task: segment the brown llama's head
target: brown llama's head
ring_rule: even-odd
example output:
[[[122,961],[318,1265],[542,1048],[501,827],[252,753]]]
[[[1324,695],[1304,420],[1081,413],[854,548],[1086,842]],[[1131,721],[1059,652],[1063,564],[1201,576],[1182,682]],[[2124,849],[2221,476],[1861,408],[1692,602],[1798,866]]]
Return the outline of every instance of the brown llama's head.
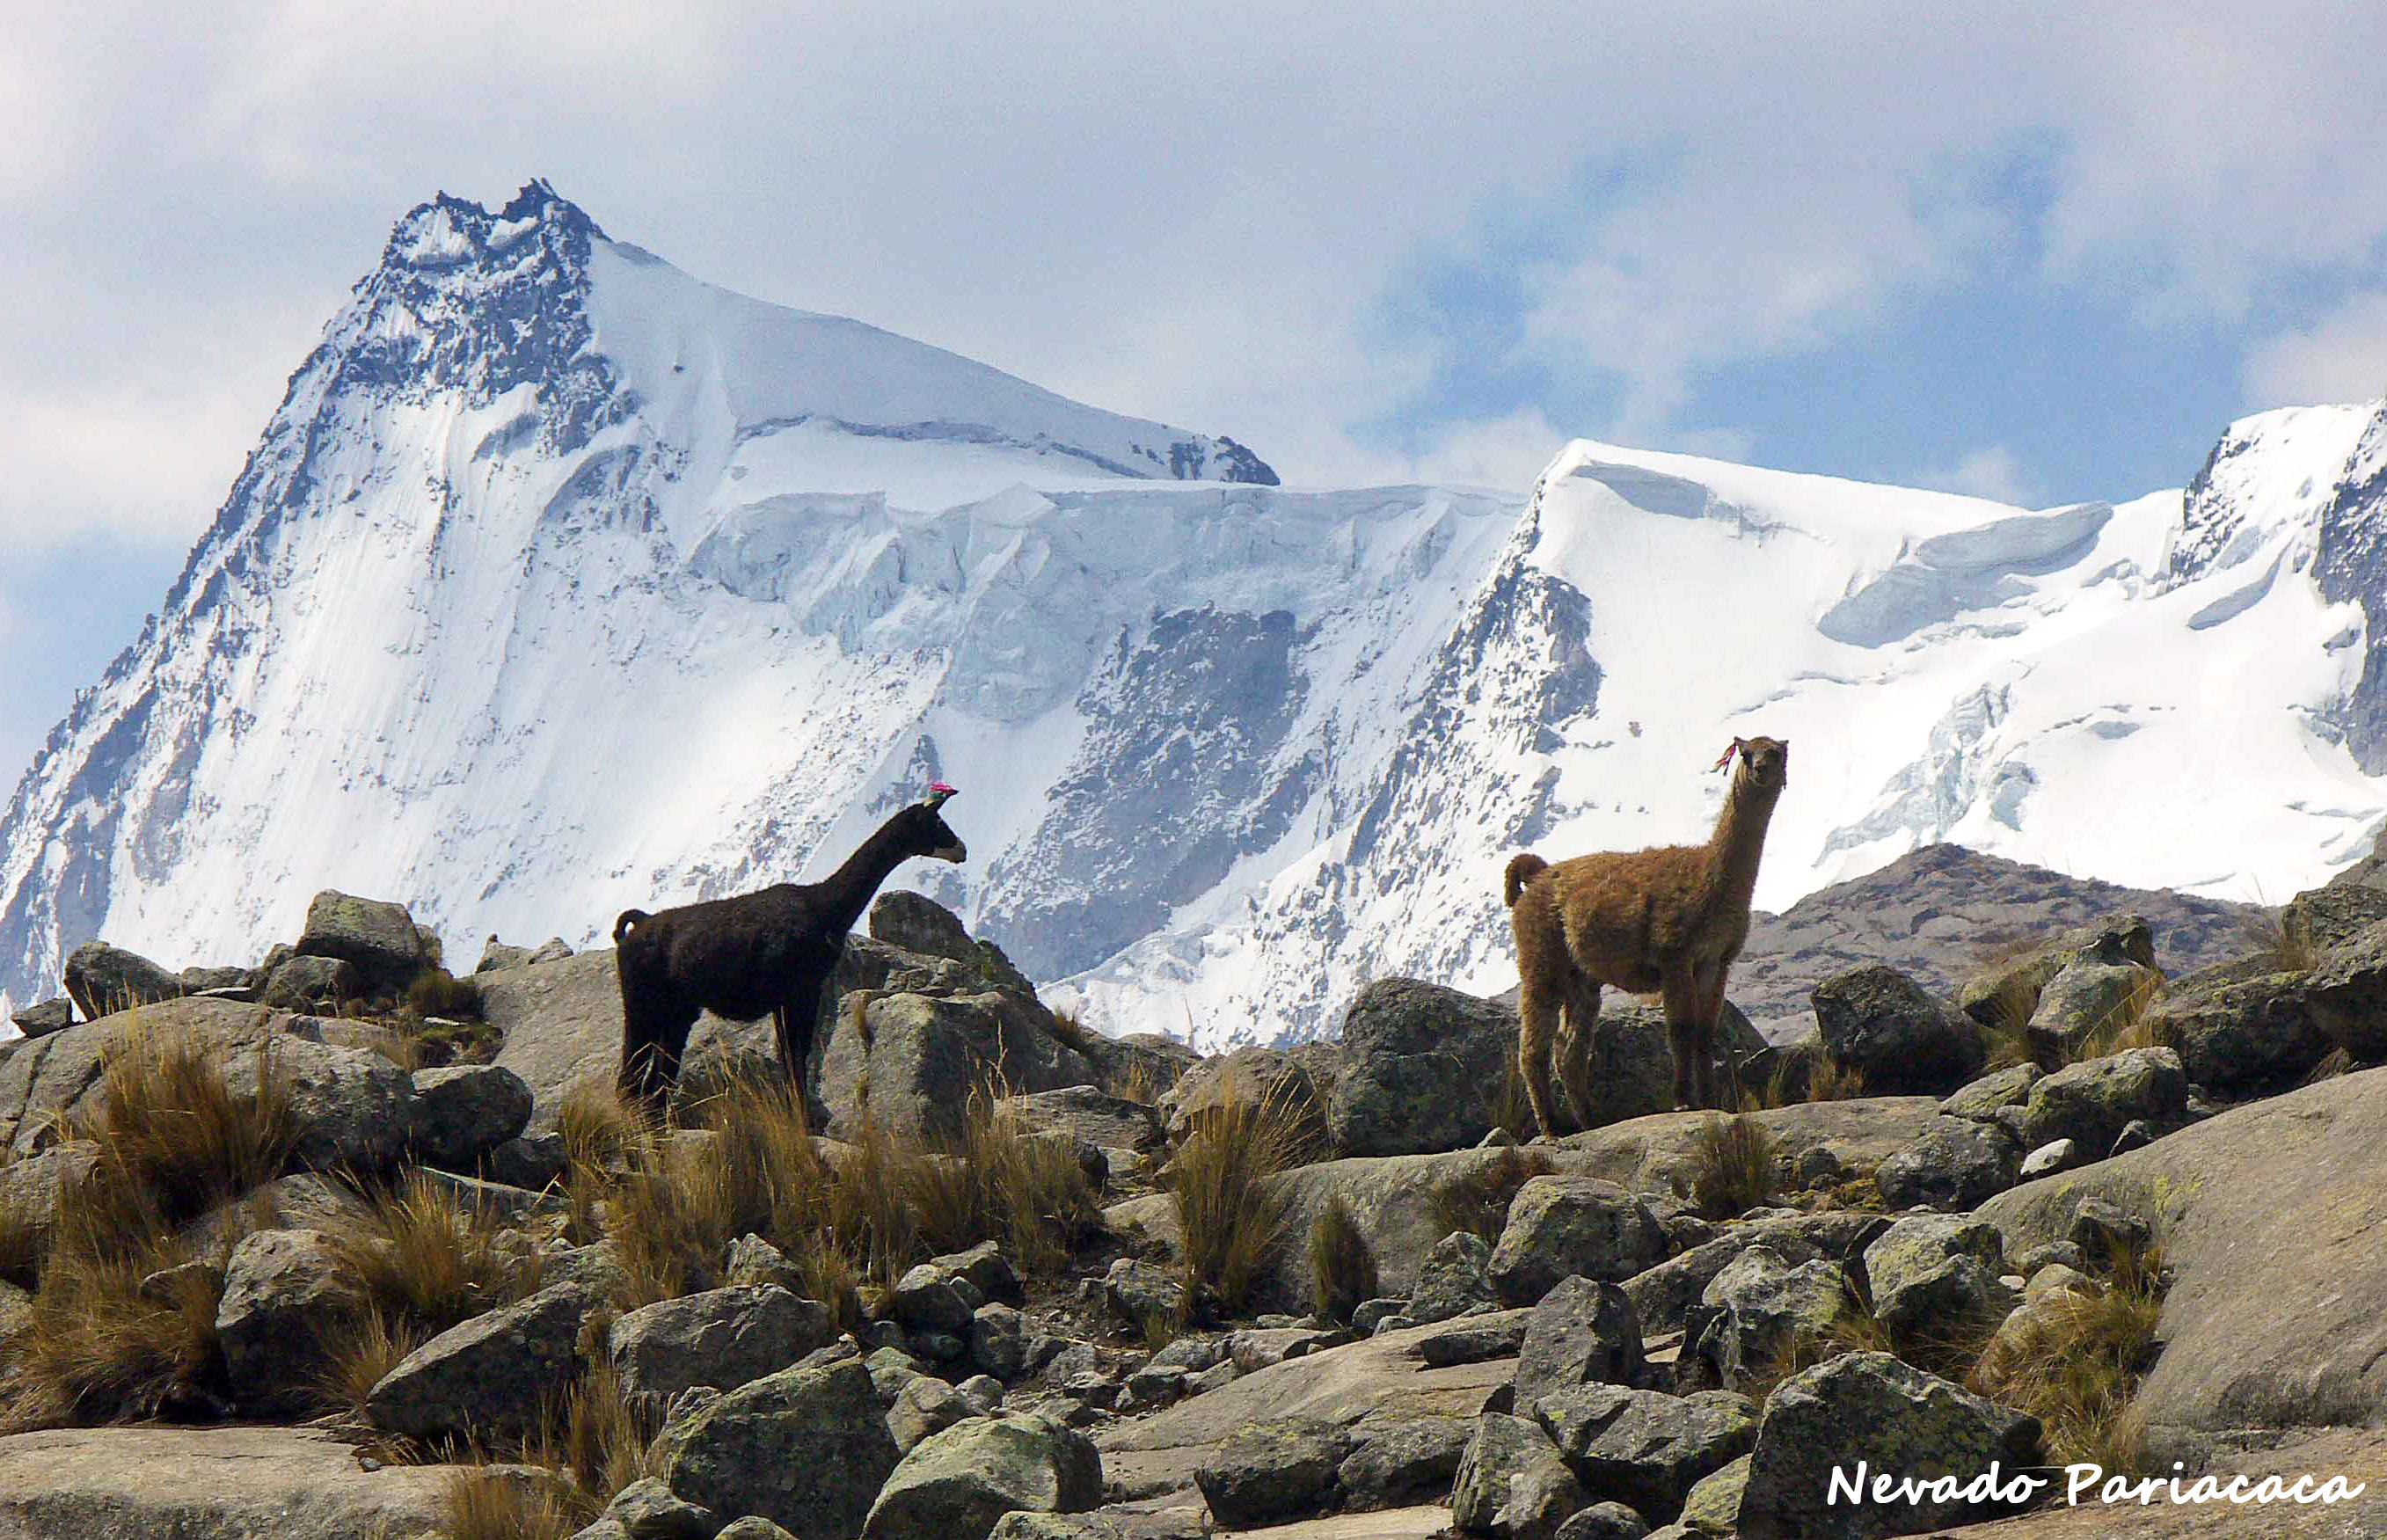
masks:
[[[1726,757],[1737,752],[1742,761],[1740,775],[1747,776],[1758,790],[1777,793],[1787,785],[1789,744],[1787,739],[1758,737],[1747,738],[1736,738]]]

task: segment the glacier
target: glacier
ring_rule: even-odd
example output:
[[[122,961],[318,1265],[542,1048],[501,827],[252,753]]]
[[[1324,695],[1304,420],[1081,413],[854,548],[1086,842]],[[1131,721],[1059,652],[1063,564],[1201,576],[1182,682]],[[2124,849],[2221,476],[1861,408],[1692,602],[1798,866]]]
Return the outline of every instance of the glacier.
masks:
[[[308,360],[156,618],[48,738],[0,818],[0,1003],[46,997],[71,947],[99,935],[174,966],[258,957],[326,886],[404,900],[466,962],[487,934],[599,940],[616,913],[823,875],[896,803],[945,778],[972,862],[898,874],[1002,944],[1055,1004],[1110,1031],[1166,1030],[1207,1050],[1327,1035],[1360,983],[1404,973],[1488,992],[1514,982],[1497,881],[1506,857],[1701,839],[1723,794],[1708,768],[1732,736],[1767,732],[1795,746],[1757,897],[1770,910],[1940,839],[2114,882],[2276,902],[2366,852],[2387,804],[2387,412],[2380,403],[2280,410],[2234,423],[2185,487],[2051,511],[1576,441],[1529,488],[1292,486],[1241,443],[1086,407],[925,343],[725,293],[605,233],[542,182],[495,211],[443,196],[408,213]]]

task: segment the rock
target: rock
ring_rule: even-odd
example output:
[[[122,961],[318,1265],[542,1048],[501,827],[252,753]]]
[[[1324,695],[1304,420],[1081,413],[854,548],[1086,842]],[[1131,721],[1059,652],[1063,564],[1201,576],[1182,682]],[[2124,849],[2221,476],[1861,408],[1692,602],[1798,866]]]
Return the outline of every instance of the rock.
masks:
[[[887,1426],[899,1452],[906,1454],[929,1436],[982,1413],[958,1388],[939,1378],[913,1373],[906,1378],[887,1412]]]
[[[465,1470],[438,1464],[361,1467],[356,1447],[326,1430],[266,1426],[156,1426],[49,1430],[0,1437],[0,1534],[11,1540],[112,1540],[121,1537],[220,1540],[263,1535],[279,1540],[429,1540],[450,1533],[447,1488]],[[485,1480],[544,1480],[519,1467],[478,1467]]]
[[[405,1149],[413,1125],[414,1087],[409,1075],[379,1054],[282,1032],[270,1037],[270,1051],[301,1130],[291,1155],[292,1165],[304,1170],[367,1174],[394,1163]],[[224,1083],[238,1096],[255,1095],[260,1067],[256,1053],[234,1054],[223,1065]]]
[[[1029,1092],[1091,1083],[1096,1078],[1092,1063],[1054,1035],[1052,1015],[1032,999],[1000,991],[946,997],[904,993],[869,997],[860,1025],[846,1016],[838,1016],[822,1058],[820,1087],[832,1135],[847,1137],[866,1119],[896,1137],[931,1144],[961,1135],[968,1101],[991,1065],[1001,1065],[1014,1092]]]
[[[2333,880],[2330,885],[2298,893],[2280,913],[2280,934],[2290,951],[2318,955],[2347,942],[2373,924],[2387,919],[2387,890],[2374,886],[2339,885]]]
[[[2295,1083],[2327,1054],[2331,1045],[2308,1002],[2305,974],[2271,972],[2245,979],[2216,979],[2202,987],[2192,979],[2174,984],[2149,1012],[2146,1025],[2158,1040],[2178,1051],[2188,1078],[2196,1084],[2233,1092],[2276,1089]]]
[[[467,1320],[430,1339],[402,1360],[370,1391],[365,1409],[368,1420],[384,1431],[426,1439],[448,1434],[480,1439],[523,1429],[536,1420],[541,1403],[562,1391],[575,1369],[575,1341],[593,1303],[588,1292],[574,1282],[549,1285],[518,1303]]]
[[[1249,1423],[1234,1432],[1195,1470],[1196,1482],[1216,1521],[1230,1528],[1245,1528],[1313,1515],[1336,1506],[1339,1467],[1349,1452],[1349,1438],[1344,1429],[1321,1420],[1295,1419]]]
[[[400,994],[431,962],[421,933],[405,906],[394,903],[360,898],[327,890],[316,895],[309,904],[305,928],[296,948],[298,954],[339,959],[353,965],[368,993],[379,997]]]
[[[1347,1510],[1363,1511],[1397,1508],[1415,1502],[1441,1500],[1451,1491],[1460,1461],[1474,1431],[1471,1418],[1385,1410],[1371,1413],[1348,1429],[1350,1449],[1334,1474]]]
[[[999,1110],[1009,1115],[1023,1131],[1063,1135],[1103,1148],[1138,1151],[1156,1147],[1162,1136],[1158,1117],[1152,1107],[1102,1092],[1092,1086],[1080,1085],[1005,1097],[998,1105]]]
[[[2002,1407],[1882,1353],[1860,1351],[1794,1374],[1774,1392],[1766,1405],[1737,1518],[1740,1534],[1749,1540],[1781,1540],[1824,1533],[1856,1540],[1929,1532],[1991,1516],[2004,1505],[1967,1499],[1881,1502],[1829,1503],[1828,1471],[1835,1466],[1926,1480],[1945,1475],[1967,1484],[1997,1464],[2003,1477],[2040,1459],[2040,1426],[2035,1419]]]
[[[1309,1043],[1284,1050],[1248,1046],[1220,1057],[1202,1059],[1187,1068],[1157,1104],[1168,1145],[1181,1145],[1195,1125],[1212,1108],[1228,1100],[1262,1100],[1278,1108],[1294,1123],[1294,1138],[1305,1148],[1323,1150],[1331,1146],[1324,1116],[1330,1088],[1338,1072],[1341,1050],[1334,1044]]]
[[[1747,1248],[1716,1275],[1686,1319],[1684,1356],[1707,1364],[1725,1387],[1742,1383],[1772,1366],[1801,1338],[1812,1338],[1826,1330],[1842,1310],[1848,1286],[1838,1263],[1819,1258],[1794,1265],[1772,1246],[1761,1243]]]
[[[1353,1312],[1352,1322],[1354,1331],[1362,1336],[1373,1334],[1381,1321],[1398,1315],[1415,1324],[1415,1319],[1407,1315],[1408,1301],[1397,1298],[1383,1297],[1362,1302]],[[1490,1303],[1488,1281],[1484,1286],[1485,1303]],[[1484,1259],[1488,1262],[1489,1247],[1485,1245]]]
[[[1004,1394],[1003,1383],[990,1375],[979,1374],[963,1381],[954,1388],[979,1415],[992,1415],[1001,1407]]]
[[[1307,1328],[1257,1328],[1235,1332],[1229,1336],[1229,1357],[1240,1373],[1250,1373],[1335,1344],[1340,1340],[1332,1332]]]
[[[2027,1277],[2035,1276],[2040,1269],[2059,1264],[2069,1269],[2081,1269],[2087,1267],[2085,1253],[2067,1239],[2026,1246],[2020,1253],[2010,1256],[2014,1269]]]
[[[1899,1219],[1870,1243],[1864,1253],[1865,1269],[1876,1311],[1901,1289],[1926,1275],[1950,1257],[1969,1256],[1993,1277],[2003,1269],[2002,1239],[1995,1225],[1974,1216],[1917,1215]]]
[[[773,1285],[799,1294],[805,1286],[802,1270],[777,1246],[758,1235],[750,1233],[732,1241],[726,1254],[723,1272],[725,1285]]]
[[[994,1243],[989,1240],[962,1252],[930,1257],[928,1264],[943,1276],[973,1287],[982,1298],[1016,1305],[1025,1302],[1023,1290],[1013,1266]]]
[[[1749,1397],[1729,1392],[1706,1392],[1684,1397],[1597,1383],[1560,1391],[1539,1399],[1533,1411],[1586,1491],[1620,1498],[1644,1518],[1664,1522],[1675,1518],[1695,1483],[1751,1450],[1757,1439],[1760,1408]]]
[[[2115,1030],[2125,1021],[2133,1001],[2142,999],[2162,984],[2162,976],[2153,967],[2128,959],[2110,960],[2099,952],[2079,954],[2046,983],[2027,1024],[2028,1040],[2043,1054],[2058,1062],[2073,1059],[2098,1032]]]
[[[1016,1308],[1000,1303],[990,1303],[974,1311],[968,1333],[967,1358],[972,1369],[1004,1382],[1017,1378],[1025,1370],[1028,1349],[1026,1319]]]
[[[1150,1320],[1181,1321],[1186,1318],[1188,1304],[1184,1288],[1176,1275],[1153,1265],[1123,1256],[1114,1261],[1103,1279],[1104,1299],[1115,1316],[1133,1329],[1143,1329]]]
[[[537,1192],[556,1184],[563,1179],[569,1165],[568,1153],[560,1133],[527,1133],[503,1142],[487,1152],[480,1163],[480,1168],[490,1180]]]
[[[1995,1071],[1970,1082],[1942,1100],[1941,1111],[1949,1116],[1982,1121],[1990,1121],[2001,1108],[2024,1105],[2030,1088],[2045,1073],[2037,1064],[2024,1064]]]
[[[1332,1148],[1343,1155],[1370,1155],[1438,1152],[1471,1147],[1496,1122],[1496,1101],[1516,1051],[1517,1020],[1515,1009],[1421,980],[1391,978],[1365,985],[1345,1014],[1340,1037],[1344,1052],[1327,1095],[1325,1116]]]
[[[560,938],[551,937],[532,950],[526,961],[526,966],[545,965],[568,959],[575,954],[574,949]]]
[[[1836,976],[1814,988],[1812,999],[1824,1049],[1838,1065],[1863,1072],[1866,1091],[1875,1094],[1914,1093],[1943,1096],[1978,1076],[1988,1054],[1981,1025],[1958,1008],[1929,994],[1894,969],[1874,966]]]
[[[1666,1233],[1646,1203],[1616,1185],[1591,1178],[1535,1177],[1518,1191],[1486,1272],[1497,1295],[1511,1305],[1531,1305],[1562,1279],[1572,1275],[1618,1282],[1666,1258]]]
[[[224,1284],[215,1322],[234,1395],[243,1406],[256,1409],[292,1410],[310,1403],[312,1378],[321,1366],[321,1328],[353,1310],[359,1302],[353,1274],[323,1231],[313,1230],[265,1230],[250,1234],[233,1249],[223,1269]]]
[[[504,944],[493,931],[486,939],[482,954],[474,970],[474,975],[515,968],[527,965],[531,957],[531,950],[525,947]]]
[[[1631,1384],[1640,1380],[1646,1365],[1640,1327],[1623,1290],[1613,1283],[1573,1276],[1555,1286],[1528,1312],[1515,1372],[1515,1405],[1529,1413],[1546,1395],[1588,1382]]]
[[[1789,1266],[1820,1258],[1838,1259],[1874,1220],[1875,1217],[1859,1213],[1829,1212],[1737,1224],[1714,1238],[1628,1279],[1623,1286],[1646,1334],[1654,1335],[1684,1328],[1693,1308],[1699,1305],[1707,1287],[1735,1257],[1754,1245],[1765,1244]]]
[[[949,959],[962,964],[987,986],[1034,998],[1034,986],[993,942],[971,938],[957,915],[920,893],[892,889],[878,895],[870,908],[867,924],[872,939],[909,953]]]
[[[28,1267],[49,1252],[56,1231],[60,1195],[81,1185],[99,1162],[100,1147],[89,1142],[78,1140],[56,1145],[41,1153],[11,1160],[0,1150],[0,1216],[6,1216],[12,1226],[20,1227],[20,1242]]]
[[[1172,1404],[1187,1393],[1188,1371],[1179,1368],[1155,1368],[1149,1365],[1130,1373],[1122,1382],[1116,1406],[1125,1415]]]
[[[1093,1508],[1103,1498],[1101,1458],[1090,1440],[1047,1417],[972,1418],[928,1438],[903,1458],[871,1507],[861,1534],[868,1540],[981,1540],[1004,1514],[1014,1511],[1068,1513]]]
[[[929,1263],[921,1263],[904,1272],[888,1295],[885,1312],[912,1331],[966,1332],[972,1324],[973,1307],[947,1275]]]
[[[69,999],[86,1020],[96,1020],[132,1008],[170,1001],[191,992],[181,978],[136,953],[95,940],[77,947],[68,958],[63,978]]]
[[[293,1010],[335,1008],[344,1003],[361,997],[367,986],[355,966],[339,958],[293,955],[272,970],[259,991],[258,1002],[272,1008]]]
[[[761,1515],[807,1540],[853,1540],[899,1460],[898,1451],[882,1417],[869,1371],[859,1359],[851,1358],[816,1367],[785,1370],[712,1398],[667,1420],[650,1452],[651,1464],[675,1496],[716,1512]]]
[[[1624,1504],[1611,1501],[1598,1503],[1574,1514],[1556,1533],[1555,1540],[1643,1540],[1649,1533],[1648,1526],[1636,1510]]]
[[[2135,1119],[2124,1127],[2108,1154],[2108,1157],[2122,1155],[2154,1142],[2160,1135],[2153,1124],[2144,1119]]]
[[[26,1039],[39,1038],[62,1029],[73,1023],[75,1007],[69,999],[60,997],[16,1010],[12,1017],[13,1024]]]
[[[1423,1336],[1419,1343],[1420,1357],[1428,1364],[1437,1367],[1515,1357],[1522,1351],[1526,1325],[1525,1313],[1511,1311],[1449,1321],[1439,1331]]]
[[[1973,973],[1956,992],[1955,1004],[1986,1027],[1997,1026],[1999,1015],[2018,999],[2034,1006],[2042,991],[2065,968],[2083,959],[2110,966],[2134,964],[2153,969],[2155,963],[2153,928],[2141,914],[2124,913],[2065,929],[2054,938]],[[2166,947],[2177,947],[2182,928],[2176,921],[2168,927]],[[2226,917],[2216,915],[2228,930],[2239,929]]]
[[[531,1117],[534,1099],[528,1086],[516,1073],[495,1065],[464,1065],[418,1070],[413,1073],[413,1137],[416,1153],[424,1164],[457,1172],[472,1172],[483,1155],[521,1134]]]
[[[1475,1433],[1461,1458],[1451,1497],[1453,1527],[1464,1534],[1497,1536],[1507,1540],[1553,1540],[1560,1524],[1590,1502],[1543,1429],[1528,1419],[1488,1412],[1479,1418]]]
[[[2170,1049],[2137,1049],[2067,1067],[2040,1079],[2032,1087],[2026,1108],[2023,1144],[2032,1150],[2060,1138],[2072,1138],[2083,1150],[2106,1151],[2128,1122],[2143,1117],[2162,1127],[2178,1126],[2184,1110],[2187,1082],[2179,1054]]]
[[[2070,1169],[2083,1163],[2075,1140],[2065,1138],[2052,1141],[2032,1150],[2023,1160],[2018,1170],[2018,1180],[2027,1180]]]
[[[2304,979],[2305,997],[2318,1030],[2334,1046],[2343,1048],[2359,1064],[2387,1058],[2387,921],[2373,923],[2319,954],[2315,967]]]
[[[1402,1314],[1417,1325],[1443,1321],[1475,1311],[1493,1308],[1498,1303],[1488,1274],[1493,1248],[1479,1236],[1469,1231],[1454,1231],[1433,1246],[1419,1269],[1417,1284]]]
[[[824,1306],[773,1285],[726,1287],[672,1299],[631,1311],[615,1319],[607,1337],[608,1353],[627,1394],[666,1399],[696,1384],[727,1391],[781,1370],[835,1339],[836,1331]]]
[[[1682,1512],[1682,1526],[1692,1534],[1734,1536],[1737,1532],[1752,1457],[1745,1454],[1696,1483],[1686,1498]]]
[[[677,1498],[660,1479],[643,1478],[620,1490],[606,1505],[601,1517],[619,1525],[630,1540],[714,1540],[721,1522],[710,1510]]]
[[[1913,1144],[1882,1163],[1876,1172],[1876,1185],[1887,1204],[1899,1208],[1926,1205],[1953,1210],[1968,1210],[2014,1184],[2020,1175],[2021,1153],[2006,1131],[1995,1124],[1946,1117]]]
[[[1876,1318],[1893,1330],[1947,1339],[1958,1336],[1967,1326],[2001,1319],[2016,1303],[2016,1292],[1997,1274],[1966,1256],[1944,1259],[1882,1300],[1876,1312]]]
[[[2080,1199],[2066,1238],[2087,1256],[2099,1261],[2118,1251],[2134,1252],[2143,1249],[2152,1239],[2152,1227],[2141,1217],[2103,1197],[2089,1195]]]
[[[783,1527],[759,1515],[750,1515],[735,1521],[722,1529],[713,1540],[801,1540]]]

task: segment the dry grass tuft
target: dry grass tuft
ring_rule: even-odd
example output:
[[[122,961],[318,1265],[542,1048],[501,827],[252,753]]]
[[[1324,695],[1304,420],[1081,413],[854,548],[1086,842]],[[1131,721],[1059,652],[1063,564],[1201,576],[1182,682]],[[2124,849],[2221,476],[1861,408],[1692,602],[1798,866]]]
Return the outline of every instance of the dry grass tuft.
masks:
[[[2035,1305],[2026,1324],[1981,1356],[1968,1381],[1974,1390],[2040,1419],[2049,1459],[2057,1463],[2097,1462],[2110,1473],[2143,1473],[2146,1460],[2129,1403],[2159,1349],[2157,1332],[2164,1290],[2162,1248],[2119,1249],[2104,1262],[2108,1276],[2096,1292],[2066,1291]]]
[[[2023,976],[2006,978],[1986,1003],[1989,1018],[1983,1025],[1989,1051],[1982,1072],[1989,1073],[2026,1064],[2039,1064],[2041,1056],[2027,1029],[2042,991]]]
[[[409,985],[404,997],[406,1007],[418,1017],[478,1018],[482,1006],[478,982],[471,978],[458,978],[443,967],[433,966],[418,973]]]
[[[1556,1163],[1541,1150],[1509,1146],[1435,1187],[1429,1195],[1430,1211],[1436,1230],[1443,1236],[1464,1230],[1493,1244],[1506,1227],[1508,1211],[1517,1191],[1534,1177],[1556,1173]]]
[[[581,1530],[595,1514],[583,1515],[584,1505],[552,1481],[518,1472],[465,1466],[450,1473],[444,1481],[442,1496],[447,1519],[445,1540],[565,1540]]]
[[[624,1097],[611,1075],[587,1077],[568,1088],[558,1109],[558,1127],[569,1161],[575,1166],[601,1168],[628,1162],[650,1146],[658,1131],[648,1111]]]
[[[1863,1068],[1855,1067],[1843,1066],[1830,1055],[1820,1052],[1815,1055],[1809,1077],[1806,1102],[1818,1103],[1861,1099],[1867,1095]]]
[[[2299,928],[2292,931],[2286,922],[2286,908],[2261,904],[2258,887],[2255,909],[2242,919],[2240,932],[2254,955],[2267,959],[2277,972],[2307,972],[2318,966],[2318,954],[2307,934]]]
[[[2082,1062],[2134,1049],[2175,1046],[2161,1019],[2151,1015],[2153,1005],[2161,997],[2166,981],[2161,972],[2146,972],[2130,991],[2095,1023],[2070,1058],[2070,1062]]]
[[[1235,1083],[1221,1083],[1219,1101],[1204,1110],[1172,1162],[1171,1194],[1181,1234],[1189,1295],[1209,1301],[1229,1317],[1244,1308],[1264,1263],[1288,1222],[1289,1201],[1275,1178],[1302,1162],[1312,1142],[1304,1131],[1310,1108],[1294,1105],[1301,1091],[1290,1076],[1261,1095],[1246,1095]]]
[[[499,1243],[502,1223],[495,1208],[472,1209],[451,1190],[415,1174],[394,1190],[373,1193],[364,1211],[330,1231],[333,1250],[354,1278],[368,1314],[380,1313],[426,1336],[526,1296],[538,1286],[537,1256],[508,1250]]]
[[[0,1187],[0,1281],[28,1289],[34,1287],[48,1250],[47,1236],[52,1218],[45,1198]]]
[[[2335,1047],[2311,1069],[2300,1083],[2306,1087],[2350,1073],[2354,1063],[2350,1052],[2343,1046]]]
[[[154,1228],[136,1238],[110,1234],[103,1243],[70,1218],[44,1267],[27,1320],[12,1343],[6,1404],[0,1407],[0,1431],[134,1420],[211,1407],[222,1376],[221,1346],[215,1329],[221,1286],[202,1273],[186,1274],[155,1298],[142,1294],[143,1279],[195,1259],[190,1246]]]
[[[1319,1314],[1330,1319],[1347,1322],[1358,1306],[1380,1295],[1380,1273],[1373,1250],[1340,1193],[1332,1197],[1311,1225],[1307,1248],[1314,1306]]]
[[[925,1228],[939,1249],[958,1249],[984,1237],[996,1240],[1017,1265],[1031,1274],[1048,1276],[1063,1270],[1079,1243],[1100,1224],[1099,1194],[1079,1160],[1074,1141],[1031,1132],[1007,1105],[1007,1088],[998,1079],[981,1085],[969,1098],[956,1170],[939,1170],[937,1187],[948,1191],[958,1182],[967,1207]]]
[[[1712,1219],[1729,1219],[1770,1202],[1782,1189],[1778,1142],[1764,1127],[1747,1116],[1726,1117],[1720,1115],[1711,1117],[1691,1137],[1691,1196],[1701,1216]]]
[[[325,1404],[362,1422],[371,1390],[432,1334],[400,1313],[375,1305],[326,1327],[321,1333],[322,1367],[311,1388]]]
[[[1506,1130],[1513,1136],[1528,1135],[1536,1130],[1530,1099],[1514,1056],[1507,1057],[1499,1086],[1487,1092],[1485,1099],[1485,1116],[1493,1128]],[[1563,1085],[1572,1116],[1580,1117],[1580,1109],[1589,1105],[1586,1091],[1570,1083]]]

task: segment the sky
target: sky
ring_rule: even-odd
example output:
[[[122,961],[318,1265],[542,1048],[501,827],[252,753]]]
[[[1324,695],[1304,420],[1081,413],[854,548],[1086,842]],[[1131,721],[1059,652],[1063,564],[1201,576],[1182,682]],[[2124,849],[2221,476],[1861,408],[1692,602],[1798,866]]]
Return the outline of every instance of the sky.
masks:
[[[2034,508],[2185,483],[2229,420],[2275,406],[2376,398],[2387,385],[2386,6],[2216,5],[1716,4],[986,5],[318,3],[44,6],[0,4],[0,768],[5,793],[56,720],[158,605],[305,354],[407,208],[443,190],[493,206],[540,175],[607,229],[723,287],[919,337],[1103,408],[1241,439],[1300,486],[1437,478],[1519,489],[1572,436],[1986,495]]]

